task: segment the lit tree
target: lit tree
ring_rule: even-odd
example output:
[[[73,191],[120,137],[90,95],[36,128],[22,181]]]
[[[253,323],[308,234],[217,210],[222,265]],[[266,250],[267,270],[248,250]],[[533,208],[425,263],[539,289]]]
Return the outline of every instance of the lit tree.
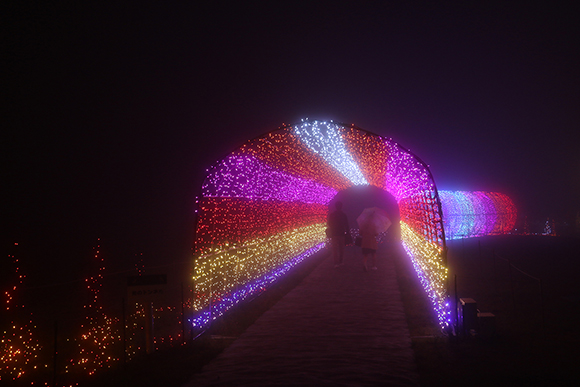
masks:
[[[524,235],[528,235],[530,234],[530,230],[529,223],[527,216],[526,215],[524,222],[523,231]]]
[[[554,235],[553,226],[553,222],[550,222],[550,219],[548,218],[545,223],[544,229],[543,231],[543,235]]]
[[[18,258],[14,255],[7,255],[12,267],[6,272],[13,273],[8,280],[2,295],[2,301],[3,317],[0,323],[1,332],[0,339],[0,380],[15,380],[31,373],[40,366],[38,359],[41,346],[34,337],[35,326],[32,320],[32,314],[25,311],[24,306],[18,300],[20,289],[26,277],[22,272]]]
[[[94,257],[99,265],[97,273],[85,279],[86,286],[90,296],[88,303],[84,305],[85,313],[85,320],[81,327],[81,335],[77,340],[78,358],[69,360],[72,367],[67,366],[67,372],[72,368],[80,368],[92,375],[99,369],[104,367],[108,368],[112,366],[115,362],[120,360],[115,351],[115,344],[121,340],[121,336],[115,326],[118,322],[118,318],[112,318],[106,315],[99,297],[101,287],[105,268],[103,259],[100,252],[100,243],[94,249]]]

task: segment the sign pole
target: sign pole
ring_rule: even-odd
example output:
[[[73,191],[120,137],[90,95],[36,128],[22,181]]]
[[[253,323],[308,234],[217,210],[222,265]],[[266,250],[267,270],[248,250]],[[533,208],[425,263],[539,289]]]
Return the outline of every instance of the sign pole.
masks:
[[[184,304],[185,306],[184,295],[184,285],[182,281],[181,284],[181,318],[182,338],[182,342],[184,345],[186,341],[185,334],[185,311]]]
[[[150,354],[155,351],[154,334],[154,329],[153,302],[163,302],[164,298],[167,281],[167,276],[164,274],[132,276],[127,278],[128,297],[131,302],[140,302],[144,307],[146,343],[146,353]]]
[[[150,354],[154,352],[154,337],[153,333],[154,325],[152,309],[152,302],[145,302],[144,305],[145,309],[146,331],[146,354]]]
[[[126,305],[125,298],[122,298],[122,321],[123,327],[122,331],[123,351],[123,366],[126,371],[127,361],[126,338]]]
[[[53,375],[52,386],[55,387],[57,386],[57,364],[58,346],[57,348],[58,340],[58,321],[54,321],[54,342],[53,363]]]

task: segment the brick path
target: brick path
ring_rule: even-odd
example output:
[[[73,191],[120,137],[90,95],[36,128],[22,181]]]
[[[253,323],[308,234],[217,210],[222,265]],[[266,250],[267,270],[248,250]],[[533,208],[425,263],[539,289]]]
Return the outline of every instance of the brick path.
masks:
[[[187,387],[202,386],[417,386],[419,379],[411,346],[411,341],[399,290],[392,255],[396,251],[380,244],[378,254],[378,271],[363,272],[360,249],[352,246],[346,249],[345,265],[334,269],[331,258],[327,257],[309,276],[264,314],[231,345],[188,383]]]

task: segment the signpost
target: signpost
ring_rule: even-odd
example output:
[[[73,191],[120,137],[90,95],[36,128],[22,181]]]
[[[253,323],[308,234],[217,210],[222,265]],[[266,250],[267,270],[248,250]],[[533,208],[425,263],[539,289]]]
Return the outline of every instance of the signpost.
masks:
[[[146,350],[147,354],[153,353],[155,348],[154,345],[154,321],[153,316],[152,303],[162,299],[166,288],[167,280],[167,276],[164,274],[153,275],[131,276],[127,278],[128,298],[131,302],[138,302],[143,303],[145,309],[146,329]]]
[[[158,274],[154,275],[132,276],[127,278],[128,292],[128,296],[129,300],[137,302],[146,302],[155,301],[161,299],[165,290],[167,282],[167,276],[164,274]]]

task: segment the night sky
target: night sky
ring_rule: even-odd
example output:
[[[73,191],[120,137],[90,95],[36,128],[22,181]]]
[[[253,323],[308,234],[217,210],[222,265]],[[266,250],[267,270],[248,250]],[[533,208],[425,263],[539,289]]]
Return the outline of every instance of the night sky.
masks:
[[[98,236],[112,266],[131,267],[135,254],[142,252],[149,266],[187,262],[192,243],[194,202],[207,167],[249,139],[306,117],[352,124],[395,140],[429,164],[439,189],[500,191],[512,197],[521,214],[538,221],[548,217],[572,223],[580,207],[580,73],[578,9],[549,2],[465,2],[411,6],[394,5],[389,2],[317,2],[307,5],[247,2],[216,6],[214,2],[176,6],[154,1],[116,2],[112,5],[75,3],[28,5],[10,1],[2,3],[1,110],[2,252],[18,241],[24,258],[52,271],[44,271],[45,282],[67,275],[72,263],[89,259]]]

